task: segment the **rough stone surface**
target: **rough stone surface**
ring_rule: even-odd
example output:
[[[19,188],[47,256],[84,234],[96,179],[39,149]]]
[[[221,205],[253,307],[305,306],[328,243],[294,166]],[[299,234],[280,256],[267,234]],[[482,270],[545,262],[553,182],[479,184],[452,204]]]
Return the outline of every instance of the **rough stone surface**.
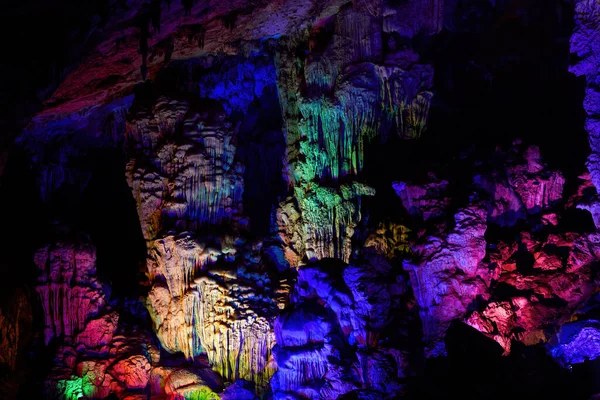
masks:
[[[515,56],[482,39],[485,50],[454,54],[459,40],[468,49],[474,38],[495,38],[494,34],[521,50],[520,38],[505,38],[505,26],[529,27],[528,19],[552,18],[565,4],[557,2],[537,14],[534,1],[370,0],[97,1],[96,8],[107,7],[82,30],[90,29],[86,56],[63,72],[60,84],[17,140],[40,202],[40,231],[48,235],[34,254],[36,299],[18,295],[0,306],[0,366],[12,374],[24,363],[23,320],[39,305],[44,330],[32,338],[31,350],[52,361],[42,395],[60,399],[117,397],[118,399],[392,399],[420,395],[414,386],[429,386],[419,375],[441,364],[473,397],[488,379],[513,384],[505,375],[491,378],[469,368],[485,364],[485,373],[520,357],[527,361],[534,350],[557,359],[563,366],[587,365],[599,355],[598,285],[599,236],[589,223],[600,226],[600,3],[596,0],[575,0],[575,29],[570,48],[577,57],[570,71],[586,79],[584,108],[591,152],[584,173],[566,165],[572,155],[548,154],[551,144],[516,140],[506,147],[456,143],[473,121],[487,117],[485,107],[472,107],[486,116],[459,114],[449,103],[473,104],[498,94],[515,76],[491,64],[513,65]],[[488,354],[451,354],[457,322],[507,357],[475,362]],[[89,199],[122,191],[123,203],[129,202],[135,227],[120,236],[111,222],[88,214],[109,215],[120,201]],[[137,234],[143,254],[124,271],[107,255],[121,243],[119,238]],[[96,177],[109,174],[104,167],[110,163],[124,187],[116,188]],[[486,120],[480,137],[499,131]],[[6,151],[0,150],[0,177],[4,180]],[[482,80],[463,88],[459,75]],[[538,128],[539,117],[531,112],[526,127]],[[536,62],[550,77],[554,62]],[[89,237],[56,233],[89,229]],[[550,30],[545,21],[535,44]],[[454,383],[433,381],[440,391]],[[434,149],[438,142],[452,144],[453,148]],[[117,283],[126,286],[126,295],[116,292]],[[539,52],[555,56],[555,48],[544,48]],[[465,99],[446,98],[464,90]],[[445,61],[447,50],[460,61]],[[453,127],[444,121],[465,118]],[[459,147],[464,154],[443,154]]]
[[[402,351],[380,345],[379,340],[386,327],[390,326],[399,312],[396,301],[403,293],[402,284],[397,281],[389,264],[377,255],[372,255],[356,265],[347,265],[322,261],[298,269],[298,281],[292,295],[292,302],[278,317],[275,326],[276,341],[275,353],[278,369],[271,383],[275,393],[275,398],[288,398],[297,392],[309,398],[336,398],[361,388],[367,388],[386,398],[391,398],[403,392],[401,380],[405,366]],[[357,348],[356,354],[350,357],[348,349],[353,347]],[[318,391],[316,382],[324,382]]]
[[[88,319],[98,314],[104,306],[106,301],[102,291],[102,286],[97,277],[95,265],[96,258],[94,246],[84,243],[57,243],[40,249],[35,255],[35,262],[40,272],[36,289],[40,297],[45,316],[45,326],[44,335],[46,343],[50,342],[53,338],[63,336],[71,337],[84,329]]]
[[[480,311],[475,312],[467,318],[470,325],[487,334],[502,345],[507,353],[510,352],[511,340],[517,340],[529,345],[548,342],[552,333],[549,328],[564,320],[587,301],[593,292],[594,264],[598,256],[598,235],[579,236],[574,234],[560,235],[549,235],[546,242],[541,242],[533,238],[528,234],[522,234],[521,243],[499,244],[497,253],[491,255],[491,260],[502,269],[497,284],[502,285],[505,293],[510,293],[509,288],[514,292],[501,301],[492,301]]]
[[[419,305],[427,354],[433,357],[445,354],[443,336],[451,321],[464,316],[470,303],[478,297],[487,295],[491,281],[496,273],[481,262],[486,254],[486,242],[484,237],[486,229],[486,211],[482,205],[472,205],[457,212],[454,217],[456,225],[452,230],[435,235],[424,236],[420,241],[412,246],[414,255],[413,261],[405,261],[404,267],[409,273],[415,297]]]

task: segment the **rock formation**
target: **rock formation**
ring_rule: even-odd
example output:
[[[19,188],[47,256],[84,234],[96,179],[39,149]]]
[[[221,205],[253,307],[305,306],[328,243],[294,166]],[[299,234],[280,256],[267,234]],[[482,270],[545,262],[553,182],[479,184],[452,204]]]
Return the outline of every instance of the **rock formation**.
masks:
[[[393,398],[402,394],[404,389],[402,383],[407,365],[406,351],[382,344],[386,330],[400,314],[399,301],[406,289],[402,281],[383,257],[369,251],[369,256],[353,265],[347,265],[339,261],[325,259],[298,269],[298,280],[292,295],[292,303],[279,316],[275,324],[276,344],[275,352],[278,370],[271,383],[276,394],[274,398],[291,398],[298,394],[310,398],[336,398],[351,393],[371,393],[382,398]]]
[[[94,247],[83,243],[57,243],[40,249],[35,255],[35,262],[40,272],[36,289],[39,294],[45,317],[45,325],[44,334],[46,345],[55,337],[72,337],[84,329],[88,320],[99,313],[105,305],[106,301],[101,284],[96,275],[95,261],[96,257]]]
[[[0,149],[0,238],[6,282],[0,285],[0,397],[70,399],[264,399],[529,398],[587,398],[600,392],[591,382],[555,393],[554,382],[583,382],[581,368],[591,368],[600,354],[599,272],[600,242],[600,99],[598,84],[600,44],[600,4],[597,0],[559,1],[351,0],[105,1],[79,7],[84,21],[70,40],[86,56],[60,68],[49,83],[31,82],[28,90],[38,91],[39,107],[9,149]],[[567,69],[585,79],[585,127],[580,119],[577,83]],[[588,132],[589,150],[579,142]],[[568,36],[575,60],[568,59]]]

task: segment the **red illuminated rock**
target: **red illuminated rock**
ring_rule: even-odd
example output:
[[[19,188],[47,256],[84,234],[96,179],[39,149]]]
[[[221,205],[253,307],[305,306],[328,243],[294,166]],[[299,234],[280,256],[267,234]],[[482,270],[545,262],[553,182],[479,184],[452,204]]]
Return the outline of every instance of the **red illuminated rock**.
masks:
[[[502,269],[496,290],[511,288],[514,294],[501,301],[490,302],[480,311],[473,312],[467,319],[467,323],[495,340],[503,346],[506,353],[510,352],[511,341],[516,340],[528,345],[549,341],[549,328],[567,321],[570,315],[592,296],[594,275],[592,265],[598,258],[600,248],[597,234],[582,235],[574,234],[551,234],[542,242],[523,232],[521,236],[521,244],[514,243],[510,244],[500,243],[497,247],[497,251],[490,259]]]
[[[146,387],[150,377],[151,366],[147,358],[142,355],[135,355],[119,361],[110,368],[111,375],[128,389],[142,389]]]

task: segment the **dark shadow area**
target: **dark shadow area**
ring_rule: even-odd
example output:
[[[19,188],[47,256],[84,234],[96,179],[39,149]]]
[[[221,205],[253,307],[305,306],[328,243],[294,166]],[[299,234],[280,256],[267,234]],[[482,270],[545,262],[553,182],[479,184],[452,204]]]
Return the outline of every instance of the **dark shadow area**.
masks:
[[[96,161],[96,166],[82,197],[78,212],[80,228],[84,231],[89,232],[92,242],[96,246],[97,256],[97,270],[100,278],[110,283],[113,291],[113,297],[126,297],[135,298],[139,295],[141,274],[145,266],[146,246],[142,234],[135,203],[130,189],[125,180],[125,157],[117,149],[104,149],[91,156]]]
[[[252,102],[244,115],[232,116],[240,119],[241,123],[238,134],[238,147],[236,156],[246,167],[244,173],[244,213],[249,216],[252,230],[256,235],[264,236],[269,234],[273,210],[286,193],[286,184],[283,178],[283,160],[285,156],[286,145],[283,133],[283,120],[281,116],[279,102],[276,91],[271,89],[265,89],[261,98],[257,98]]]
[[[41,200],[39,187],[34,174],[30,167],[28,155],[24,152],[15,148],[11,154],[0,179],[0,251],[2,255],[1,263],[6,266],[2,272],[3,278],[0,282],[0,288],[4,285],[14,286],[19,284],[35,282],[36,274],[32,259],[33,251],[37,249],[46,235],[46,218]]]
[[[522,139],[524,145],[539,145],[543,159],[553,169],[560,169],[567,179],[565,197],[574,192],[573,180],[585,171],[585,162],[590,149],[584,127],[585,113],[582,107],[585,83],[567,71],[571,61],[569,41],[574,25],[572,5],[559,1],[548,4],[540,0],[529,0],[526,7],[499,1],[498,6],[490,11],[488,1],[463,3],[476,6],[464,16],[460,16],[460,24],[446,22],[446,27],[439,35],[415,37],[409,44],[420,56],[420,62],[434,66],[434,96],[427,129],[418,142],[404,141],[391,137],[386,143],[374,142],[366,147],[364,177],[377,191],[376,199],[369,200],[373,219],[396,214],[401,202],[389,186],[394,181],[406,179],[417,183],[431,171],[450,182],[449,195],[455,204],[459,204],[475,191],[471,181],[474,174],[474,160],[488,161],[496,146],[507,149],[516,138]],[[577,218],[568,222],[569,226],[583,224],[576,231],[587,230],[590,224]]]
[[[559,1],[549,3],[539,0],[530,0],[528,5],[499,7],[493,11],[493,18],[480,28],[466,26],[468,32],[451,32],[447,30],[431,38],[431,45],[418,52],[424,55],[421,62],[432,62],[435,69],[435,95],[429,126],[429,136],[445,148],[448,153],[457,155],[464,142],[481,146],[508,145],[516,138],[522,138],[527,143],[539,145],[545,160],[571,177],[585,170],[583,164],[589,151],[586,133],[583,128],[585,114],[582,107],[584,82],[568,72],[571,61],[569,40],[574,27],[573,6]],[[515,19],[514,12],[521,16]]]
[[[38,273],[33,261],[33,254],[44,242],[47,236],[46,216],[40,198],[39,186],[29,165],[27,154],[14,146],[0,180],[0,252],[2,256],[0,260],[0,313],[7,319],[3,320],[3,329],[10,329],[7,325],[17,322],[19,327],[18,349],[14,373],[4,364],[0,365],[0,399],[3,395],[20,399],[37,398],[32,393],[37,394],[52,362],[51,353],[45,348],[43,340],[44,315],[35,286]]]
[[[102,30],[109,16],[117,13],[121,10],[117,4],[108,0],[81,1],[73,0],[7,0],[2,3],[0,14],[3,22],[0,26],[0,45],[4,55],[0,61],[0,102],[3,106],[0,111],[0,149],[8,145],[26,124],[31,116],[42,108],[42,101],[47,100],[80,58],[96,45],[103,35]]]
[[[473,328],[460,322],[454,322],[447,332],[445,340],[448,356],[426,361],[424,379],[416,386],[416,392],[411,394],[410,399],[448,398],[473,399],[567,399],[586,399],[594,392],[578,383],[585,378],[583,373],[569,371],[561,367],[548,355],[543,347],[539,346],[526,347],[514,342],[511,356],[502,356],[503,350],[498,343],[488,338]]]

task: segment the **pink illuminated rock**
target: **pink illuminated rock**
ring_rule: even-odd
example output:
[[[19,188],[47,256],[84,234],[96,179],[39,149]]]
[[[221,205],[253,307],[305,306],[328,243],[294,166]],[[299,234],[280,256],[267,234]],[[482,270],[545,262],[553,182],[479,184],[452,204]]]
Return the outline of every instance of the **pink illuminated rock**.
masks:
[[[117,328],[119,317],[118,313],[113,312],[100,318],[89,321],[86,325],[85,329],[80,333],[79,333],[75,339],[75,343],[79,344],[88,349],[91,349],[99,347],[105,347],[111,344],[115,332]]]
[[[45,339],[47,344],[52,338],[63,335],[70,337],[83,330],[88,319],[99,313],[105,304],[105,300],[101,285],[96,275],[95,260],[96,256],[94,247],[84,243],[71,244],[67,243],[58,243],[53,245],[49,245],[37,251],[35,255],[35,262],[40,272],[36,289],[40,297],[45,315]]]
[[[405,261],[404,267],[409,273],[415,297],[419,305],[427,356],[433,357],[445,354],[443,338],[451,321],[465,316],[469,304],[479,296],[487,296],[491,280],[495,278],[496,271],[483,264],[482,260],[486,254],[486,242],[484,236],[486,229],[486,211],[482,205],[474,205],[458,211],[455,216],[456,226],[450,231],[424,237],[412,246],[414,256],[412,261]]]
[[[497,247],[497,252],[489,257],[503,269],[498,279],[498,283],[512,288],[515,294],[505,301],[488,303],[481,311],[475,311],[467,319],[467,323],[495,340],[509,353],[511,341],[516,340],[528,345],[532,345],[549,341],[548,328],[565,322],[572,313],[589,299],[593,292],[593,283],[594,274],[592,266],[599,258],[598,234],[581,235],[577,234],[552,234],[543,242],[527,234],[521,234],[521,245],[500,243]]]
[[[447,198],[445,193],[448,187],[448,182],[443,180],[438,180],[431,174],[432,182],[422,185],[416,185],[403,182],[397,182],[392,185],[394,189],[400,198],[405,209],[412,215],[418,216],[423,218],[423,220],[428,220],[429,218],[444,215],[449,202],[449,198]]]
[[[498,152],[497,156],[504,159],[503,163],[498,165],[496,169],[489,173],[474,176],[475,185],[485,191],[492,199],[488,205],[488,217],[490,221],[506,226],[512,226],[520,219],[525,219],[528,214],[535,214],[546,211],[562,199],[563,189],[565,182],[563,175],[558,171],[550,170],[544,162],[537,146],[530,146],[524,149],[519,148],[516,142],[507,154]],[[541,222],[547,225],[557,225],[556,215],[551,213],[545,213]]]
[[[547,170],[542,160],[539,148],[536,146],[531,146],[524,150],[523,154],[526,164],[519,164],[507,167],[508,177],[509,182],[522,201],[526,211],[530,213],[539,211],[547,208],[562,198],[562,193],[565,180],[560,172]]]

